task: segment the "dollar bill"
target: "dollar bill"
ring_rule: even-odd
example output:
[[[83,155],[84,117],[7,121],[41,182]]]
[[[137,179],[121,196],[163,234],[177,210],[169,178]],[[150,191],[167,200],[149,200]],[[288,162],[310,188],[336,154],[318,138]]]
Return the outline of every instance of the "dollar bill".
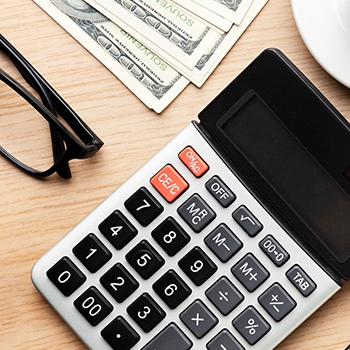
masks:
[[[108,17],[114,22],[135,37],[170,64],[174,66],[183,65],[192,70],[210,45],[223,33],[219,29],[214,27],[197,16],[183,8],[179,5],[169,0],[85,0],[90,4]]]
[[[229,20],[237,25],[239,25],[243,19],[249,8],[252,3],[252,0],[190,0],[210,10],[211,12]]]
[[[82,0],[33,0],[101,62],[126,86],[142,101],[150,108],[159,113],[166,108],[187,85],[189,81],[167,63],[124,30]]]
[[[179,70],[182,74],[198,87],[201,87],[221,61],[234,45],[254,19],[266,4],[269,0],[254,0],[240,25],[233,25],[229,32],[222,34],[220,37],[204,55],[200,59],[193,70],[183,69]]]
[[[221,30],[225,32],[229,31],[232,26],[234,22],[226,18],[225,18],[218,14],[213,12],[209,9],[202,5],[192,0],[173,0],[178,4],[184,7],[188,10],[196,14],[203,19]]]

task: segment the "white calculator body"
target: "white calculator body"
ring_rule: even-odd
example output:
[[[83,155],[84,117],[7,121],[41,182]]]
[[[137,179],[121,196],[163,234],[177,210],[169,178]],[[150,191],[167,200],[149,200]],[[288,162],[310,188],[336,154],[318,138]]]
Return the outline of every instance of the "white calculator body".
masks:
[[[327,171],[326,161],[298,132],[313,122],[296,117],[298,123],[287,125],[284,120],[295,117],[287,104],[302,104],[295,109],[300,113],[308,102],[325,111],[323,117],[338,128],[335,134],[349,144],[349,125],[278,50],[265,51],[214,100],[199,116],[200,123],[192,122],[73,229],[34,265],[32,276],[35,286],[89,348],[101,350],[174,350],[203,349],[215,350],[272,349],[341,288],[341,278],[349,278],[348,237],[350,211],[348,166],[341,167],[341,182],[333,172]],[[327,232],[332,225],[327,220],[342,220],[337,226],[337,232]],[[319,204],[321,190],[326,193],[330,203]],[[304,101],[298,101],[303,88],[311,93]],[[326,231],[325,237],[319,235],[317,217]],[[328,241],[335,233],[343,243]],[[287,92],[284,100],[277,96],[268,101],[273,94],[283,94]],[[281,111],[287,115],[279,119]]]

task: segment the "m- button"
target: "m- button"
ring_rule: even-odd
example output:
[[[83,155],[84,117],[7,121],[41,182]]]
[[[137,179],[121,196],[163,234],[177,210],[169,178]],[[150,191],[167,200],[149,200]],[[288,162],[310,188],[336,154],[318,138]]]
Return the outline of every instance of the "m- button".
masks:
[[[171,203],[181,195],[189,186],[188,184],[181,176],[172,166],[168,164],[159,171],[150,181],[151,183],[164,198],[167,202]]]

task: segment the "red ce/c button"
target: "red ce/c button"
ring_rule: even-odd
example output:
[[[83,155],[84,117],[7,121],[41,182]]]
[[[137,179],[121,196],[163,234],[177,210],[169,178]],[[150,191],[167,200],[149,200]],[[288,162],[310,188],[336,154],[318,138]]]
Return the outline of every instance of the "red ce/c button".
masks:
[[[159,171],[150,181],[151,183],[164,198],[167,202],[171,203],[183,193],[189,186],[188,184],[176,170],[172,166],[168,164]]]

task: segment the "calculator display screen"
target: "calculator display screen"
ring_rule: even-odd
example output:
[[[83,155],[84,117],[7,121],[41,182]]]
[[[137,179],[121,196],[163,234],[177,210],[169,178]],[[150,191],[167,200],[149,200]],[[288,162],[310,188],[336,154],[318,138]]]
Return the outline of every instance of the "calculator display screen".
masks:
[[[309,229],[318,243],[326,247],[337,260],[341,263],[345,262],[350,256],[349,222],[350,214],[350,197],[308,151],[297,138],[278,117],[258,96],[253,94],[240,107],[233,110],[220,120],[218,126],[224,134],[255,170],[283,200]]]

